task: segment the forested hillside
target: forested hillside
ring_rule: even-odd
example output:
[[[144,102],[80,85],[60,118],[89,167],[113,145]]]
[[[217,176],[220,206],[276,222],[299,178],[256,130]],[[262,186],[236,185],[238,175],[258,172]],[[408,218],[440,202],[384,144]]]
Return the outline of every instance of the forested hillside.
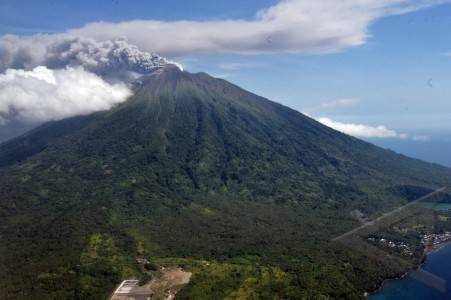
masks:
[[[336,298],[361,298],[364,291],[374,288],[383,278],[395,275],[407,267],[371,254],[357,252],[330,239],[359,225],[350,212],[358,210],[371,218],[451,182],[451,170],[390,152],[333,130],[293,110],[243,90],[236,86],[203,73],[192,74],[170,66],[136,81],[133,96],[126,102],[108,111],[46,124],[0,147],[0,299],[106,299],[118,281],[129,276],[142,276],[143,272],[135,257],[145,257],[155,263],[175,263],[195,272],[192,281],[178,296],[182,299],[230,299],[243,295],[251,299],[285,299],[316,298],[321,295]]]

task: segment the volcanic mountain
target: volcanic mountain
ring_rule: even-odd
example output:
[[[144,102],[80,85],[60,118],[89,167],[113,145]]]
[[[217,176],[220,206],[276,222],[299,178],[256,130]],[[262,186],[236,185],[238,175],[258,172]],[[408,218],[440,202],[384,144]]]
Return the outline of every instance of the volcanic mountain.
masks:
[[[359,298],[383,278],[398,273],[404,266],[385,263],[379,259],[332,242],[332,238],[358,225],[351,212],[356,211],[371,217],[451,182],[451,169],[408,158],[335,131],[296,111],[248,92],[224,80],[214,78],[204,73],[193,74],[169,65],[134,82],[134,96],[108,111],[48,123],[0,146],[0,299],[105,299],[121,279],[145,274],[135,258],[144,257],[157,264],[172,263],[193,271],[192,281],[176,296],[181,299],[273,299],[277,295],[285,299],[316,298],[322,295],[334,298]]]

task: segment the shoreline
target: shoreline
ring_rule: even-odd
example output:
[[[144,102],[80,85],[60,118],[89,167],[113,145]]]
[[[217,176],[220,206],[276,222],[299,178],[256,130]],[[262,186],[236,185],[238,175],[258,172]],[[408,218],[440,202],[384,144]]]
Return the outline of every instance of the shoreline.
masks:
[[[393,281],[400,280],[421,269],[426,262],[428,256],[436,252],[449,245],[451,245],[451,240],[444,242],[436,245],[425,248],[419,264],[416,267],[409,270],[405,272],[404,273],[392,278],[387,278],[385,279],[373,290],[365,292],[365,299],[370,299],[371,295],[379,292],[383,289],[384,285],[391,281]]]
[[[432,246],[425,248],[424,252],[424,256],[426,256],[435,252],[436,252],[449,245],[451,245],[451,240],[449,240],[442,243],[440,243],[434,246]]]

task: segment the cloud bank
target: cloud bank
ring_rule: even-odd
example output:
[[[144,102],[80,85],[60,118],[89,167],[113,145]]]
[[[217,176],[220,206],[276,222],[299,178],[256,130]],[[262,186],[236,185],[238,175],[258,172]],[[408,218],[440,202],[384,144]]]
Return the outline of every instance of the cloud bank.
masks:
[[[51,70],[44,66],[39,66],[30,71],[9,69],[4,74],[0,74],[0,123],[5,123],[12,120],[17,120],[25,122],[40,122],[63,119],[71,116],[88,114],[97,111],[109,109],[114,105],[124,101],[132,92],[123,84],[112,84],[108,83],[98,76],[79,67],[75,68],[69,67],[58,70]]]
[[[405,139],[409,136],[403,133],[399,133],[394,130],[387,129],[385,126],[370,126],[361,124],[347,123],[343,123],[332,120],[328,118],[323,117],[316,120],[329,127],[352,136],[364,138],[396,138]]]
[[[135,20],[118,23],[100,22],[90,23],[78,29],[70,30],[70,34],[91,37],[99,41],[125,37],[141,49],[148,51],[154,51],[160,54],[171,57],[203,52],[215,52],[245,54],[280,53],[299,53],[312,54],[334,52],[364,44],[370,36],[369,31],[370,25],[379,19],[387,16],[412,12],[424,8],[448,2],[450,0],[323,0],[319,1],[305,0],[283,0],[273,6],[258,12],[253,20],[242,20],[236,19],[204,21],[182,21]]]

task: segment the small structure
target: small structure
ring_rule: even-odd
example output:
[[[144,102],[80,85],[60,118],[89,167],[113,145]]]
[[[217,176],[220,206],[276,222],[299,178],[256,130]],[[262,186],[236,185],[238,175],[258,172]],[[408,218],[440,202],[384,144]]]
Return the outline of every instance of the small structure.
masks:
[[[115,291],[110,300],[150,300],[154,294],[152,290],[148,288],[142,287],[138,285],[139,281],[137,280],[124,280]]]

